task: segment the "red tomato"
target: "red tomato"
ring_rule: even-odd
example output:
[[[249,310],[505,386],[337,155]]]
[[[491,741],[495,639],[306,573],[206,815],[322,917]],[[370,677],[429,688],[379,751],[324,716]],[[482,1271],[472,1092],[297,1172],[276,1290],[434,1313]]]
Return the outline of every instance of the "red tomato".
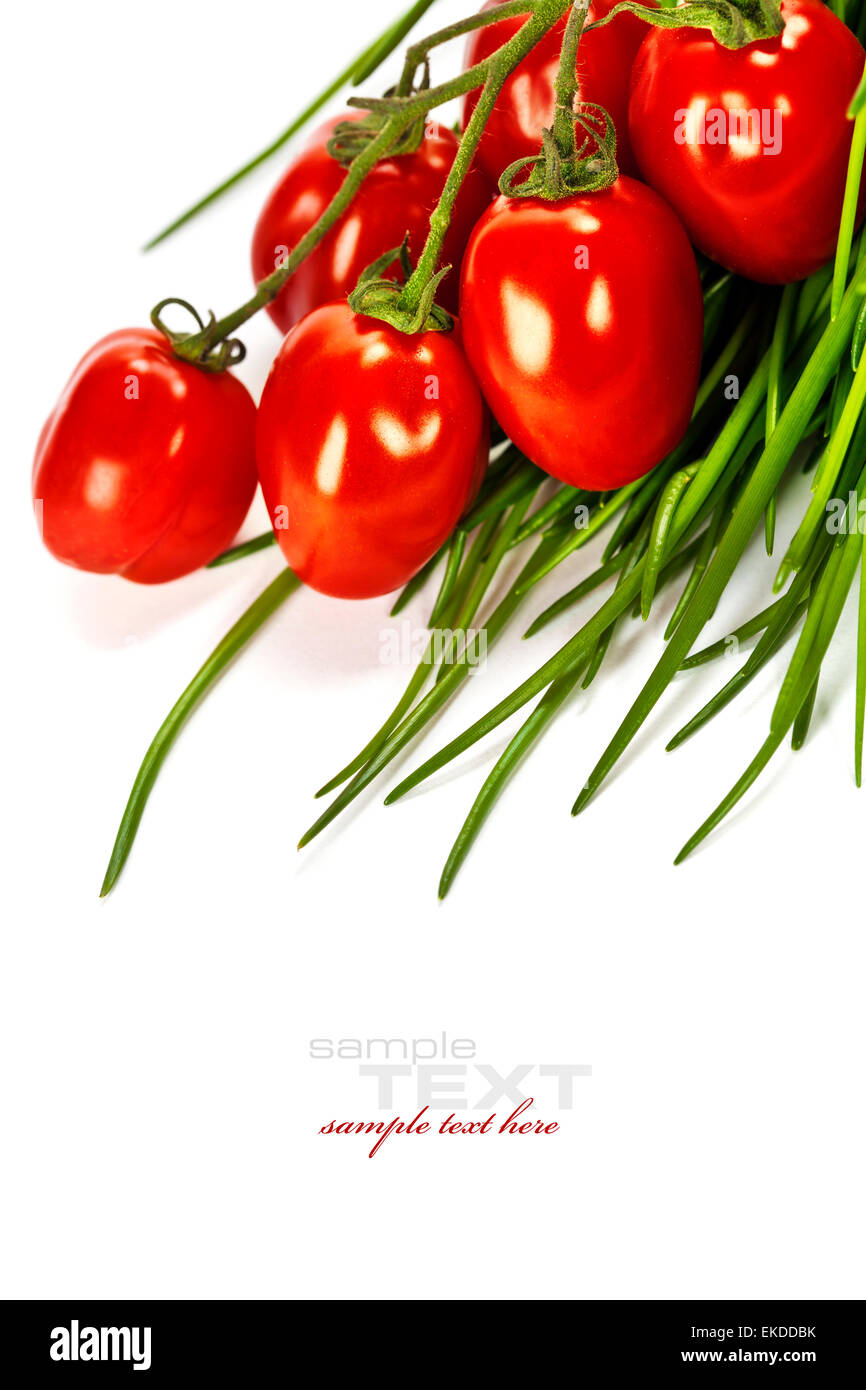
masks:
[[[608,490],[638,478],[659,462],[683,436],[695,401],[702,347],[702,295],[694,255],[678,218],[650,188],[622,176],[611,188],[559,202],[499,198],[478,224],[465,254],[461,291],[461,327],[466,352],[493,413],[509,436],[532,461],[563,482],[591,490]]]
[[[507,80],[481,138],[476,159],[496,185],[504,169],[517,160],[538,152],[543,129],[551,127],[555,109],[554,87],[558,70],[560,51],[568,17],[567,13],[525,58]],[[617,134],[617,159],[622,172],[636,173],[628,138],[627,122],[629,83],[633,60],[647,31],[646,23],[624,12],[604,28],[583,35],[579,46],[578,69],[581,100],[601,104],[612,118]],[[502,20],[470,35],[465,60],[466,69],[485,59],[522,28],[526,15]],[[600,20],[612,9],[618,0],[594,0],[589,9],[587,23]],[[480,96],[480,89],[468,94],[464,102],[463,125],[464,131]],[[504,0],[486,0],[482,10],[494,8]]]
[[[332,304],[311,312],[286,337],[265,386],[258,413],[257,448],[259,475],[275,532],[288,563],[305,583],[324,593],[345,598],[366,598],[388,593],[404,584],[442,545],[477,490],[487,462],[488,422],[482,398],[455,334],[429,332],[409,337],[379,320],[354,315],[346,304]]]
[[[799,280],[814,272],[835,252],[852,130],[845,112],[863,71],[864,49],[847,27],[819,0],[783,0],[784,33],[738,50],[724,49],[705,30],[650,30],[635,61],[629,119],[631,142],[643,175],[677,210],[694,244],[712,259],[753,280],[776,284]]]
[[[254,444],[255,406],[245,387],[229,373],[210,373],[178,359],[157,330],[136,328],[117,331],[95,344],[80,362],[41,433],[34,464],[32,489],[46,547],[61,561],[97,573],[117,573],[140,583],[157,583],[176,578],[205,565],[230,543],[246,515],[256,488]]]
[[[398,247],[408,231],[412,257],[419,255],[429,230],[430,216],[440,197],[458,147],[457,139],[449,129],[430,126],[416,153],[385,160],[374,167],[341,220],[299,267],[267,311],[284,333],[315,307],[348,297],[363,270],[392,247]],[[336,122],[329,122],[290,166],[264,206],[255,229],[252,246],[252,271],[257,282],[274,271],[327,207],[345,179],[345,169],[327,154],[326,143]],[[444,307],[456,313],[461,258],[472,227],[490,203],[495,191],[480,170],[473,168],[462,186],[443,248],[442,264],[455,267],[442,284],[437,297]]]

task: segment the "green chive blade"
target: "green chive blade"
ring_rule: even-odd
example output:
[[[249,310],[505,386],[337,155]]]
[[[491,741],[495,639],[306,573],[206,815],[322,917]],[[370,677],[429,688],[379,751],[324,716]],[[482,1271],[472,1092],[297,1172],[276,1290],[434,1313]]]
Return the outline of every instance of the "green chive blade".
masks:
[[[276,543],[276,536],[272,529],[268,532],[233,546],[224,551],[209,562],[206,568],[215,568],[231,563],[268,548]]]
[[[864,732],[864,723],[866,723],[866,533],[864,533],[861,560],[858,617],[855,716],[855,779],[858,789],[862,784],[862,775]]]
[[[439,898],[444,899],[451,887],[471,848],[509,779],[573,690],[584,668],[578,667],[553,684],[511,741],[487,778],[467,817],[452,848],[441,876],[439,887]]]
[[[121,821],[99,896],[106,897],[115,885],[131,850],[146,804],[163,762],[194,709],[229,663],[288,596],[299,587],[300,582],[291,570],[285,569],[271,583],[225,636],[183,692],[164,721],[150,745],[137,775]]]
[[[740,779],[718,806],[686,843],[674,859],[675,866],[681,864],[725,818],[758,778],[780,745],[781,740],[778,736],[770,735]]]

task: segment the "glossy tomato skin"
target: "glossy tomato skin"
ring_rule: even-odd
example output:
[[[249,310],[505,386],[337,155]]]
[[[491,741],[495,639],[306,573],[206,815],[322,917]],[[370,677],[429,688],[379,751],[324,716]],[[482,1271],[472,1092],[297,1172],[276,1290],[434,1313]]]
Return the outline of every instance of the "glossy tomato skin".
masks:
[[[834,254],[853,127],[845,112],[863,71],[864,49],[848,28],[819,0],[783,0],[781,8],[786,24],[782,35],[735,51],[724,49],[705,30],[650,30],[634,64],[630,105],[630,137],[643,177],[674,206],[696,246],[715,261],[755,281],[778,284],[799,280],[814,272]],[[728,114],[735,109],[766,113],[763,139],[743,138]],[[724,113],[723,121],[711,125],[710,112]]]
[[[527,56],[507,80],[480,141],[476,159],[496,186],[503,171],[517,159],[538,153],[543,129],[551,126],[555,108],[554,90],[561,47],[568,17],[567,13]],[[634,16],[624,12],[603,28],[583,35],[579,47],[578,69],[581,99],[602,105],[612,118],[617,134],[617,159],[621,171],[630,174],[637,172],[628,139],[628,102],[631,66],[647,30],[645,23]],[[465,69],[483,60],[519,31],[527,16],[515,16],[471,33],[466,50]],[[601,19],[613,8],[617,0],[594,0],[590,6],[587,24]],[[480,89],[465,97],[462,123],[464,131],[479,99]],[[504,0],[486,0],[483,10],[495,9]]]
[[[379,162],[369,175],[341,220],[302,263],[267,311],[284,334],[313,308],[345,298],[356,286],[361,272],[391,248],[399,246],[408,231],[412,257],[418,256],[426,239],[431,214],[440,197],[458,147],[457,139],[449,129],[431,127],[416,152]],[[290,166],[269,197],[257,221],[252,244],[252,272],[257,282],[271,273],[323,213],[344,181],[346,170],[327,154],[326,143],[337,121],[328,122]],[[472,167],[461,189],[443,249],[442,265],[454,266],[437,293],[440,304],[455,313],[457,306],[460,262],[472,227],[490,203],[495,191],[479,168]]]
[[[266,383],[258,412],[257,457],[263,494],[285,558],[304,583],[326,594],[346,598],[367,598],[389,593],[404,584],[439,548],[477,492],[488,458],[488,421],[485,407],[456,335],[432,332],[408,337],[381,321],[354,315],[345,303],[321,307],[304,318],[286,337]]]
[[[115,573],[147,585],[174,579],[201,567],[229,545],[243,521],[255,491],[255,406],[244,386],[228,373],[209,373],[176,358],[160,332],[135,327],[113,333],[93,346],[77,367],[40,435],[33,470],[32,490],[46,546],[60,561],[96,573]]]
[[[561,481],[593,491],[618,487],[647,473],[680,441],[691,415],[699,377],[703,318],[702,294],[694,254],[679,220],[656,193],[622,175],[611,188],[558,203],[500,198],[479,223],[466,251],[461,288],[461,320],[465,349],[494,415],[514,442],[536,464]]]

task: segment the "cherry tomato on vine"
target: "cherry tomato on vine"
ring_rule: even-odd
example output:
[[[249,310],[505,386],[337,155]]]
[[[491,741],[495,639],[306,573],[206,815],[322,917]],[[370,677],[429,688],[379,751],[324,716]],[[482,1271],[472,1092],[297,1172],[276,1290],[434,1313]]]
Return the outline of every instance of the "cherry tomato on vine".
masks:
[[[819,0],[782,0],[783,33],[734,51],[721,47],[706,30],[650,30],[634,64],[629,117],[631,143],[643,176],[678,212],[695,246],[725,267],[756,281],[778,284],[799,280],[814,272],[833,255],[838,232],[853,125],[845,113],[863,72],[864,49],[849,29]]]
[[[32,490],[45,546],[61,561],[88,571],[119,574],[142,584],[175,579],[204,565],[230,544],[247,513],[255,491],[255,405],[245,387],[231,374],[209,372],[177,359],[165,338],[154,329],[138,328],[116,331],[93,346],[78,365],[40,436],[34,463]]]
[[[429,227],[430,216],[439,200],[458,147],[457,139],[447,128],[430,125],[416,152],[381,161],[372,170],[343,217],[296,270],[267,312],[284,333],[307,313],[325,303],[343,299],[355,288],[361,272],[386,252],[400,245],[408,231],[413,258],[421,252]],[[323,213],[345,179],[345,169],[327,153],[326,143],[337,121],[327,123],[290,166],[266,202],[256,225],[252,246],[252,269],[256,282],[269,275]],[[496,193],[480,170],[473,166],[461,188],[443,249],[442,264],[454,267],[441,285],[437,296],[445,308],[456,312],[461,260],[471,229]]]
[[[289,565],[306,584],[329,595],[362,599],[388,593],[403,585],[439,549],[478,490],[488,459],[488,420],[483,401],[455,333],[426,332],[409,336],[381,321],[353,314],[347,304],[332,304],[311,312],[287,335],[266,382],[258,413],[257,446],[259,477],[276,535]]]
[[[609,188],[557,202],[499,197],[478,224],[465,254],[461,288],[461,327],[466,353],[496,419],[519,448],[537,465],[564,482],[596,492],[618,487],[647,473],[680,441],[688,423],[696,395],[702,349],[703,297],[694,254],[678,218],[655,192],[623,175]]]
[[[554,90],[561,47],[568,17],[567,13],[517,67],[505,83],[483,133],[477,152],[477,161],[496,185],[503,170],[516,160],[537,153],[543,129],[551,127],[555,108]],[[628,142],[628,96],[632,63],[646,33],[647,24],[625,11],[604,28],[584,34],[580,42],[578,64],[580,100],[602,105],[612,118],[617,135],[617,159],[621,170],[629,174],[637,172]],[[501,20],[469,35],[464,68],[480,63],[516,33],[526,21],[526,14]],[[593,0],[588,12],[587,24],[605,17],[618,0]],[[480,89],[465,96],[462,124],[464,131],[479,99]],[[504,0],[486,0],[482,10],[496,8]]]

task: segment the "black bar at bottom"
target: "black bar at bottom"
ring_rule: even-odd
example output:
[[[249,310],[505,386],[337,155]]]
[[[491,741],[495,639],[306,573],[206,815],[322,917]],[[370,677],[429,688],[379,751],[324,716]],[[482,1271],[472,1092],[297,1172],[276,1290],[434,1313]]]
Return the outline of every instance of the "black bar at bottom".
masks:
[[[0,1304],[3,1346],[15,1349],[15,1358],[25,1375],[17,1384],[58,1383],[84,1377],[104,1383],[107,1377],[146,1384],[192,1375],[196,1386],[235,1376],[252,1385],[260,1375],[283,1376],[303,1364],[310,1353],[329,1381],[345,1370],[351,1378],[362,1365],[372,1370],[390,1346],[388,1380],[395,1380],[394,1335],[411,1337],[417,1353],[433,1374],[451,1339],[470,1327],[471,1310],[442,1322],[426,1313],[412,1316],[413,1300],[405,1300],[401,1315],[365,1319],[366,1332],[351,1335],[339,1310],[328,1315],[331,1331],[323,1347],[321,1333],[307,1323],[307,1302],[299,1301],[21,1301]],[[521,1328],[520,1342],[530,1333],[539,1372],[554,1354],[564,1356],[573,1373],[593,1365],[611,1370],[693,1374],[701,1368],[766,1369],[841,1375],[862,1363],[864,1346],[863,1301],[561,1301],[572,1305],[566,1321],[552,1313],[535,1320],[526,1307],[514,1329]],[[503,1328],[498,1320],[487,1323],[493,1339],[486,1354],[479,1351],[479,1365],[492,1355]]]

